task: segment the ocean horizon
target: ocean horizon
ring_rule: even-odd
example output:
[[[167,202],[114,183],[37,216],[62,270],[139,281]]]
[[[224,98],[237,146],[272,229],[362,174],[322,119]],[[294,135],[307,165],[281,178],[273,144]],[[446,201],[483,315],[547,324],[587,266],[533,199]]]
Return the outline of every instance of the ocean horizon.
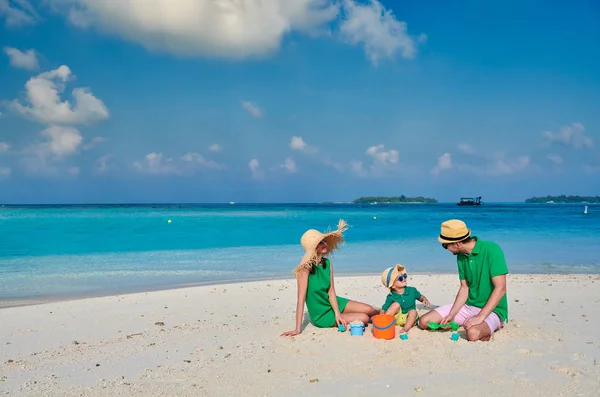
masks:
[[[4,207],[8,208],[29,207],[71,207],[75,206],[88,207],[105,207],[140,206],[182,206],[239,205],[316,205],[341,204],[366,205],[357,203],[353,200],[347,201],[337,201],[325,200],[323,201],[287,201],[283,202],[277,201],[247,201],[249,202],[240,201],[188,202],[184,201],[180,202],[155,201],[141,202],[143,201],[129,202],[65,202],[61,203],[45,202],[19,203],[0,203],[0,208]],[[535,203],[526,203],[525,200],[515,201],[489,201],[481,200],[481,206],[490,205],[518,204],[537,205],[577,205],[581,206],[600,205],[600,203],[582,201],[573,203],[557,203],[553,202]],[[457,200],[451,201],[439,201],[435,203],[428,203],[415,201],[399,202],[377,202],[369,205],[385,204],[386,205],[411,205],[415,204],[426,205],[456,205]]]
[[[600,204],[538,204],[485,202],[482,206],[466,207],[440,202],[431,204],[419,203],[364,204],[342,203],[225,203],[202,204],[172,203],[98,204],[4,204],[0,209],[0,303],[20,302],[98,296],[172,288],[186,285],[209,284],[292,277],[292,272],[304,252],[299,242],[303,231],[313,228],[323,231],[335,228],[339,219],[344,219],[351,225],[346,234],[346,244],[332,257],[336,275],[377,274],[395,263],[403,263],[410,273],[456,273],[456,259],[442,248],[437,241],[441,221],[453,218],[463,219],[477,237],[497,242],[504,249],[510,273],[600,273],[600,253],[596,248],[600,239]]]

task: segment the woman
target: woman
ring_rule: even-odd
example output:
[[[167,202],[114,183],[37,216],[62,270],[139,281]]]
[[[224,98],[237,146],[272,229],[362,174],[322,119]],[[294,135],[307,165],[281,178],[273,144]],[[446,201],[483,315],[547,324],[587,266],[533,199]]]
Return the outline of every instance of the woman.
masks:
[[[346,328],[348,323],[357,320],[367,324],[371,317],[379,313],[377,309],[369,305],[337,296],[335,292],[333,270],[330,260],[325,256],[337,249],[339,244],[344,242],[343,232],[347,230],[346,221],[340,220],[336,231],[324,234],[314,229],[306,230],[301,239],[301,244],[306,252],[300,263],[294,272],[297,279],[298,290],[296,314],[296,328],[292,331],[285,332],[280,336],[294,336],[300,334],[303,319],[304,305],[306,304],[312,323],[319,328],[331,327],[341,324]]]

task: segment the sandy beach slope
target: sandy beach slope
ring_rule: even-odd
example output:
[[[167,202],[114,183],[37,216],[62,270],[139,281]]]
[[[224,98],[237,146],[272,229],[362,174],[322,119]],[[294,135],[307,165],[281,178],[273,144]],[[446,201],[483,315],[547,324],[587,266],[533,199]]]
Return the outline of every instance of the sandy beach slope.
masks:
[[[454,343],[447,332],[411,330],[408,341],[374,339],[369,328],[362,337],[307,325],[302,334],[293,338],[280,338],[280,332],[294,329],[295,280],[266,281],[191,288],[0,309],[0,395],[69,396],[89,395],[192,396],[307,396],[311,395],[378,396],[414,395],[433,396],[472,395],[547,396],[594,396],[600,387],[600,333],[599,329],[600,275],[510,275],[508,287],[511,322],[489,342],[468,343],[463,337]],[[386,295],[378,275],[355,277],[336,277],[338,294],[380,306]],[[416,275],[409,280],[437,306],[452,301],[458,285],[457,275]]]

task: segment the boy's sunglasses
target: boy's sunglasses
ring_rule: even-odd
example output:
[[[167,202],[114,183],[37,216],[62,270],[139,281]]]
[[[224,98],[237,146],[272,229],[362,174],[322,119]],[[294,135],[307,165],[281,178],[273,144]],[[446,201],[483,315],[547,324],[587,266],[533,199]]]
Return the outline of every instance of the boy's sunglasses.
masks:
[[[398,281],[403,282],[405,279],[406,281],[408,277],[406,273],[403,273],[405,274],[399,276],[398,279]]]

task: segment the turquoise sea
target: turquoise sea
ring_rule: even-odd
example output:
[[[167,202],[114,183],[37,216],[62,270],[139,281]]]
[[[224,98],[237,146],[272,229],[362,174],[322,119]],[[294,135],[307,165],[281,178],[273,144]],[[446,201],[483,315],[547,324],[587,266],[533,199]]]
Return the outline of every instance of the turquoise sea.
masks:
[[[534,204],[485,204],[479,207],[460,207],[455,204],[280,204],[45,206],[0,206],[0,300],[5,304],[18,301],[80,297],[170,288],[182,285],[290,277],[303,252],[299,242],[302,233],[309,228],[323,230],[335,227],[341,217],[351,225],[346,234],[347,244],[335,256],[333,262],[336,274],[379,274],[384,268],[400,262],[412,273],[456,272],[455,259],[436,242],[441,222],[451,218],[463,219],[478,237],[495,241],[503,247],[511,273],[600,273],[600,205],[588,205],[588,213],[584,215],[584,205]]]

